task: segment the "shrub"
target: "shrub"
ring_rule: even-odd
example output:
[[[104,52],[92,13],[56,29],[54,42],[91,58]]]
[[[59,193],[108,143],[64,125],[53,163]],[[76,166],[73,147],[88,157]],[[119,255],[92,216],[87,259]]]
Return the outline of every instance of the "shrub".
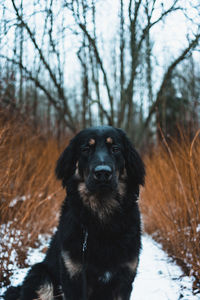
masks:
[[[199,130],[191,142],[187,136],[181,135],[181,140],[177,141],[173,141],[168,145],[163,136],[163,144],[153,151],[153,154],[146,157],[145,161],[147,170],[146,185],[142,193],[141,208],[143,214],[145,231],[153,235],[154,238],[163,244],[164,249],[182,266],[186,273],[195,277],[194,289],[200,288],[200,196],[200,147]]]
[[[0,247],[0,281],[2,285],[9,284],[9,277],[12,273],[13,268],[10,262],[14,249],[15,253],[15,258],[17,266],[22,267],[26,266],[25,259],[27,250],[30,246],[34,247],[37,243],[39,234],[44,233],[48,233],[56,226],[59,214],[59,209],[64,196],[64,192],[59,181],[57,183],[54,173],[55,164],[61,150],[58,146],[56,138],[50,134],[47,139],[45,134],[34,129],[30,122],[17,115],[11,116],[4,111],[0,111],[0,212],[0,238],[1,242]],[[64,140],[65,146],[68,142],[68,138]]]

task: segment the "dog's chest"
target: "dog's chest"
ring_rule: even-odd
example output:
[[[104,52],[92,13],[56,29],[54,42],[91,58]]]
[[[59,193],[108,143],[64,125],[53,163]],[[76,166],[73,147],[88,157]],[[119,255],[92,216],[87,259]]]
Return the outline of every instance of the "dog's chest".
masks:
[[[133,260],[133,262],[130,258],[132,251],[129,243],[127,243],[127,239],[125,235],[121,236],[104,235],[92,234],[85,232],[81,238],[81,243],[75,244],[80,249],[70,248],[62,252],[62,258],[65,266],[71,278],[75,276],[80,275],[84,269],[87,274],[89,282],[97,281],[105,284],[109,282],[118,272],[123,266],[130,268],[134,267],[135,270],[137,266],[137,261]]]
[[[75,237],[71,237],[70,240],[66,241],[65,246],[66,244],[66,250],[69,254],[72,259],[77,262],[81,264],[84,262],[89,266],[99,269],[105,270],[105,272],[111,268],[115,267],[115,265],[119,265],[126,255],[129,249],[125,235],[114,235],[110,234],[110,235],[102,233],[97,235],[95,231],[92,232],[88,231],[83,231],[81,235]]]
[[[98,269],[99,270],[105,270],[105,276],[103,275],[104,280],[106,281],[109,277],[109,272],[106,270],[111,270],[120,265],[125,257],[125,253],[129,250],[124,248],[124,243],[123,239],[119,237],[115,237],[111,235],[106,237],[104,236],[92,235],[88,234],[87,243],[85,246],[85,257],[86,263],[90,266]]]

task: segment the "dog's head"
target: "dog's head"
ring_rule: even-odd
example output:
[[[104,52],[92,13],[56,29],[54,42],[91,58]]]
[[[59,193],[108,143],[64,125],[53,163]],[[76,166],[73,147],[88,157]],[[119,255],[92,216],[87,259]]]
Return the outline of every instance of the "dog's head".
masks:
[[[130,141],[122,130],[108,126],[102,126],[100,127],[94,127],[87,129],[81,131],[73,138],[68,146],[61,155],[57,162],[56,171],[57,178],[62,180],[63,186],[66,187],[69,179],[73,176],[84,182],[89,192],[93,194],[98,193],[110,193],[117,190],[121,178],[126,177],[127,180],[134,188],[144,184],[144,176],[145,174],[144,165],[139,155],[133,147]]]

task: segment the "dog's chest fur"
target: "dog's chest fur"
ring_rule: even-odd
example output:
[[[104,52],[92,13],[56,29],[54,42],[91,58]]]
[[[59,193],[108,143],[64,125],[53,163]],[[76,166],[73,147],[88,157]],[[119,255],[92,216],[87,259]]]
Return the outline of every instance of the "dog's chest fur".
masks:
[[[66,204],[64,211],[64,216],[61,221],[63,224],[62,228],[67,228],[71,227],[70,234],[64,242],[64,251],[68,253],[64,257],[70,256],[71,260],[75,263],[76,267],[73,269],[80,269],[80,264],[82,264],[83,250],[83,244],[85,240],[85,230],[87,230],[88,235],[85,250],[85,258],[86,264],[90,267],[101,271],[101,272],[106,272],[122,264],[132,256],[129,253],[127,259],[127,253],[131,252],[132,245],[135,244],[135,239],[132,232],[132,229],[129,223],[125,224],[124,216],[128,217],[127,212],[123,212],[120,201],[115,200],[117,204],[112,206],[113,198],[105,200],[112,202],[110,204],[102,202],[95,205],[99,206],[104,205],[106,206],[98,210],[88,209],[88,205],[86,197],[88,196],[84,189],[83,195],[81,194],[78,212],[74,209],[77,208],[77,202],[73,201],[77,198],[77,193],[71,195],[69,194],[66,200]],[[97,213],[97,211],[106,212],[102,218],[102,214]],[[93,198],[94,203],[99,200],[97,199]],[[76,211],[78,213],[81,211],[80,215],[76,215]]]
[[[128,250],[124,248],[124,239],[118,236],[118,238],[111,235],[107,235],[107,238],[103,237],[92,232],[92,234],[88,233],[87,239],[86,241],[84,236],[80,237],[80,242],[77,241],[77,246],[80,250],[75,253],[74,249],[69,249],[62,252],[62,256],[64,264],[68,273],[71,278],[73,278],[81,274],[84,266],[87,273],[88,278],[100,282],[104,283],[108,283],[113,277],[116,272],[118,272],[121,267],[127,267],[131,272],[135,272],[137,267],[138,262],[138,258],[133,256],[133,258],[128,258],[127,254]],[[85,247],[84,250],[86,252],[83,253],[83,247]],[[83,260],[83,256],[84,254],[84,263]]]
[[[85,235],[85,227],[82,226],[82,224],[76,224],[72,225],[71,235],[67,237],[63,244],[64,246],[63,251],[64,249],[63,258],[65,259],[65,263],[73,273],[82,269],[83,257],[83,246],[84,248],[84,256],[85,262],[88,268],[92,270],[98,270],[102,275],[107,272],[114,269],[124,263],[124,259],[126,259],[128,250],[123,245],[129,246],[127,244],[127,240],[128,228],[126,233],[120,232],[120,227],[117,226],[113,228],[113,219],[109,219],[111,220],[107,224],[103,224],[97,222],[94,224],[92,220],[88,224],[87,233],[88,235],[86,240]],[[129,241],[130,245],[133,244],[133,240],[131,238]]]

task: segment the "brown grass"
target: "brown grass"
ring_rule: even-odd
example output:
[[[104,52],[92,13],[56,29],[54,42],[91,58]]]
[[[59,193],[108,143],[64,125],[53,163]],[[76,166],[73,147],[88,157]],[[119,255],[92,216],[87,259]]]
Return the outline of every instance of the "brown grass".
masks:
[[[0,227],[0,285],[9,284],[9,277],[12,273],[12,266],[10,266],[10,256],[13,249],[17,252],[17,265],[22,268],[26,265],[25,260],[28,247],[37,245],[39,233],[50,233],[57,223],[61,203],[64,197],[64,192],[59,181],[56,181],[54,173],[55,163],[61,151],[54,136],[44,134],[40,131],[35,131],[29,121],[23,120],[23,116],[11,116],[0,111]],[[152,155],[148,156],[145,160],[147,171],[146,186],[142,193],[141,208],[143,215],[145,230],[162,243],[164,247],[181,265],[188,274],[195,276],[196,280],[194,288],[200,285],[200,260],[199,256],[200,250],[200,140],[198,131],[191,142],[183,134],[180,142],[173,141],[169,146],[164,139],[164,145],[155,149]],[[66,138],[61,149],[69,142]]]
[[[164,247],[184,269],[186,273],[195,277],[196,280],[193,288],[200,288],[200,137],[200,130],[198,130],[191,143],[187,137],[182,134],[181,140],[177,141],[172,141],[169,146],[163,136],[163,145],[154,150],[153,154],[145,158],[146,167],[147,171],[146,186],[142,193],[141,208],[143,214],[145,231],[153,235],[154,238],[162,243]]]
[[[0,226],[4,229],[0,231],[1,248],[0,259],[0,282],[3,284],[9,284],[9,277],[12,273],[12,267],[8,266],[12,249],[15,249],[17,253],[17,262],[19,267],[25,267],[24,261],[28,247],[36,245],[39,233],[49,233],[57,223],[61,202],[64,198],[64,192],[60,183],[56,179],[54,174],[55,164],[60,152],[56,138],[51,135],[46,139],[44,134],[34,130],[30,123],[16,116],[5,115],[5,112],[0,111],[0,207]],[[69,142],[66,138],[65,145]]]

